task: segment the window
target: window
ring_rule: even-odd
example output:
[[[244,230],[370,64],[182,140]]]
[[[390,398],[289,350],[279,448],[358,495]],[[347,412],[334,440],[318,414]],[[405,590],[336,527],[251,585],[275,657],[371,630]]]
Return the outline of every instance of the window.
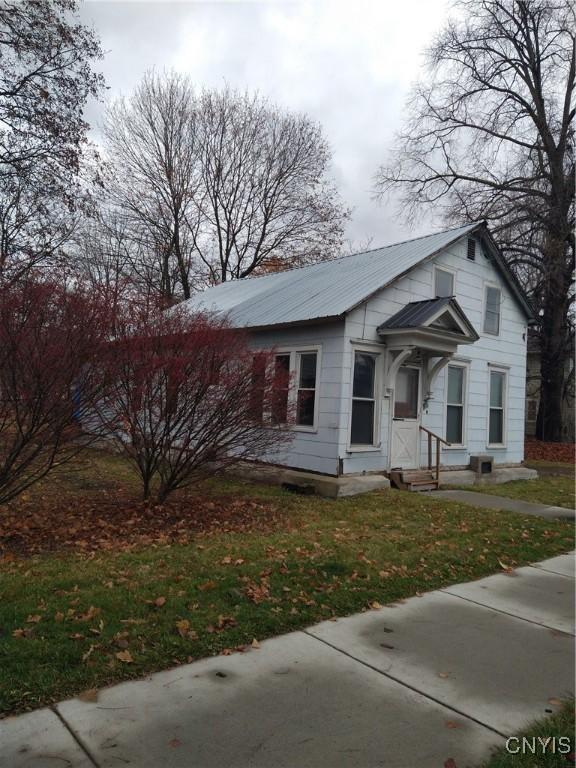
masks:
[[[256,354],[252,360],[251,383],[251,392],[249,406],[251,417],[258,422],[262,422],[263,418],[264,402],[264,398],[266,383],[266,358],[264,354]]]
[[[448,366],[447,377],[446,440],[450,443],[456,445],[464,445],[464,418],[465,398],[466,376],[466,369],[461,366],[453,366]]]
[[[439,268],[435,268],[435,297],[449,297],[454,295],[454,276],[452,272]]]
[[[497,335],[499,334],[500,320],[500,315],[501,293],[500,289],[490,286],[486,286],[485,293],[484,331],[486,333]]]
[[[476,241],[472,238],[468,238],[467,245],[467,258],[472,261],[475,261],[476,253]]]
[[[377,356],[369,353],[361,352],[355,352],[354,363],[352,398],[351,436],[350,441],[351,445],[364,445],[371,446],[375,444],[375,431],[376,401],[375,395],[376,363]]]
[[[317,352],[302,352],[298,354],[298,375],[296,419],[296,424],[300,426],[306,426],[313,427],[314,423],[316,395],[317,361]]]
[[[290,354],[280,354],[275,356],[274,365],[274,389],[271,415],[273,423],[280,424],[285,424],[288,416],[289,387],[290,381]]]
[[[489,445],[504,445],[505,408],[505,397],[506,375],[503,371],[490,370],[490,377],[489,421]]]
[[[395,387],[394,418],[411,419],[416,419],[418,415],[419,370],[416,368],[402,367],[397,371]]]

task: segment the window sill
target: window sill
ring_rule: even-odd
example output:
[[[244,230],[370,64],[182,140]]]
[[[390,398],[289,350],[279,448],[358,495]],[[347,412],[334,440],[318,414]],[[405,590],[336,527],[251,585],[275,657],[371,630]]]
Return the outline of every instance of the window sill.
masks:
[[[371,445],[361,446],[349,446],[346,450],[347,453],[375,452],[381,451],[381,444],[377,445]]]
[[[459,451],[468,450],[467,445],[463,444],[452,444],[448,446],[442,446],[442,451]]]
[[[309,427],[302,425],[292,425],[291,427],[291,431],[298,432],[309,433],[317,433],[319,428],[315,427]]]
[[[488,444],[485,449],[498,450],[504,450],[508,447],[507,446],[506,444]]]

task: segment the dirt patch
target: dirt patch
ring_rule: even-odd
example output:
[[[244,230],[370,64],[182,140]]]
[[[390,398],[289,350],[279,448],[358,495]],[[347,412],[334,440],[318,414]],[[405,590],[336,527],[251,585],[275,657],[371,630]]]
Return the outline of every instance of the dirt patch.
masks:
[[[128,495],[102,493],[93,498],[88,495],[83,498],[76,495],[25,499],[6,506],[0,512],[0,558],[9,558],[62,550],[85,552],[105,550],[124,550],[136,547],[174,542],[186,543],[190,535],[214,532],[228,532],[271,531],[286,525],[287,515],[277,503],[229,496],[201,496],[192,494],[171,500],[163,506],[148,506]]]
[[[535,460],[574,464],[576,459],[575,454],[575,443],[556,443],[533,440],[526,440],[525,447],[525,456],[526,460]]]

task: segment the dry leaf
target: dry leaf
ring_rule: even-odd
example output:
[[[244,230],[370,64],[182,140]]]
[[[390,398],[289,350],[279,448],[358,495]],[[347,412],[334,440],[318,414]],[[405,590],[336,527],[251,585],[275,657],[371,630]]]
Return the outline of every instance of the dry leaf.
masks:
[[[116,653],[115,656],[118,660],[124,663],[133,663],[133,659],[130,652],[128,650],[124,650]]]
[[[444,768],[457,768],[456,764],[453,758],[448,758],[444,763]]]
[[[80,700],[84,702],[96,702],[98,699],[98,689],[92,688],[93,689],[88,689],[80,693],[77,697]]]
[[[369,607],[373,610],[379,610],[383,607],[378,601],[374,601],[370,603],[369,602]]]
[[[190,623],[187,619],[183,619],[176,622],[176,626],[177,630],[181,637],[187,637],[189,633],[190,629]]]
[[[452,729],[456,729],[460,727],[459,724],[454,721],[446,721],[445,724],[447,728]]]
[[[154,602],[154,605],[158,608],[164,606],[166,602],[166,598],[163,596],[159,596],[161,597],[156,598]]]
[[[438,675],[438,677],[443,678],[447,678],[449,677],[449,673],[445,672],[439,672]]]
[[[252,641],[251,646],[254,649],[260,649],[260,645],[257,639],[255,637]]]
[[[34,615],[29,615],[27,619],[26,620],[27,623],[37,623],[41,621],[42,620],[42,616],[38,614]]]

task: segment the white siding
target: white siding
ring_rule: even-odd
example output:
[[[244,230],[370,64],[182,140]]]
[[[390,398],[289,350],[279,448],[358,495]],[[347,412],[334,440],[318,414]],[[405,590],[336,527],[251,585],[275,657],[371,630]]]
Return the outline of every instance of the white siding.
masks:
[[[381,449],[377,452],[347,453],[347,428],[350,406],[350,388],[353,340],[378,342],[377,327],[409,302],[432,298],[434,294],[434,264],[455,270],[455,296],[481,338],[475,344],[460,346],[457,357],[469,361],[468,397],[465,411],[467,443],[464,449],[443,449],[441,461],[446,466],[468,465],[470,454],[487,453],[494,455],[496,464],[519,463],[524,456],[524,423],[527,319],[496,269],[477,246],[476,261],[466,259],[466,239],[436,256],[434,260],[419,266],[389,287],[379,292],[349,314],[346,321],[342,412],[341,416],[340,455],[345,456],[344,473],[387,469],[390,422],[390,400],[380,397],[381,421]],[[506,445],[502,448],[488,447],[489,364],[504,366],[508,373],[507,392]],[[445,436],[445,393],[446,379],[445,370],[437,377],[432,398],[423,414],[422,424],[441,436]],[[500,333],[498,337],[483,333],[484,287],[486,282],[497,284],[502,290]],[[427,455],[424,437],[421,448],[421,465],[426,463]],[[384,371],[384,358],[380,362]]]
[[[321,349],[319,375],[317,381],[318,411],[318,428],[316,432],[300,431],[294,430],[294,440],[288,447],[284,447],[281,452],[268,455],[265,460],[277,464],[336,476],[338,472],[338,435],[340,424],[340,393],[342,369],[342,358],[344,334],[344,321],[319,325],[295,327],[282,330],[272,330],[253,332],[251,338],[252,348],[288,348],[296,350],[307,345],[318,345]]]

